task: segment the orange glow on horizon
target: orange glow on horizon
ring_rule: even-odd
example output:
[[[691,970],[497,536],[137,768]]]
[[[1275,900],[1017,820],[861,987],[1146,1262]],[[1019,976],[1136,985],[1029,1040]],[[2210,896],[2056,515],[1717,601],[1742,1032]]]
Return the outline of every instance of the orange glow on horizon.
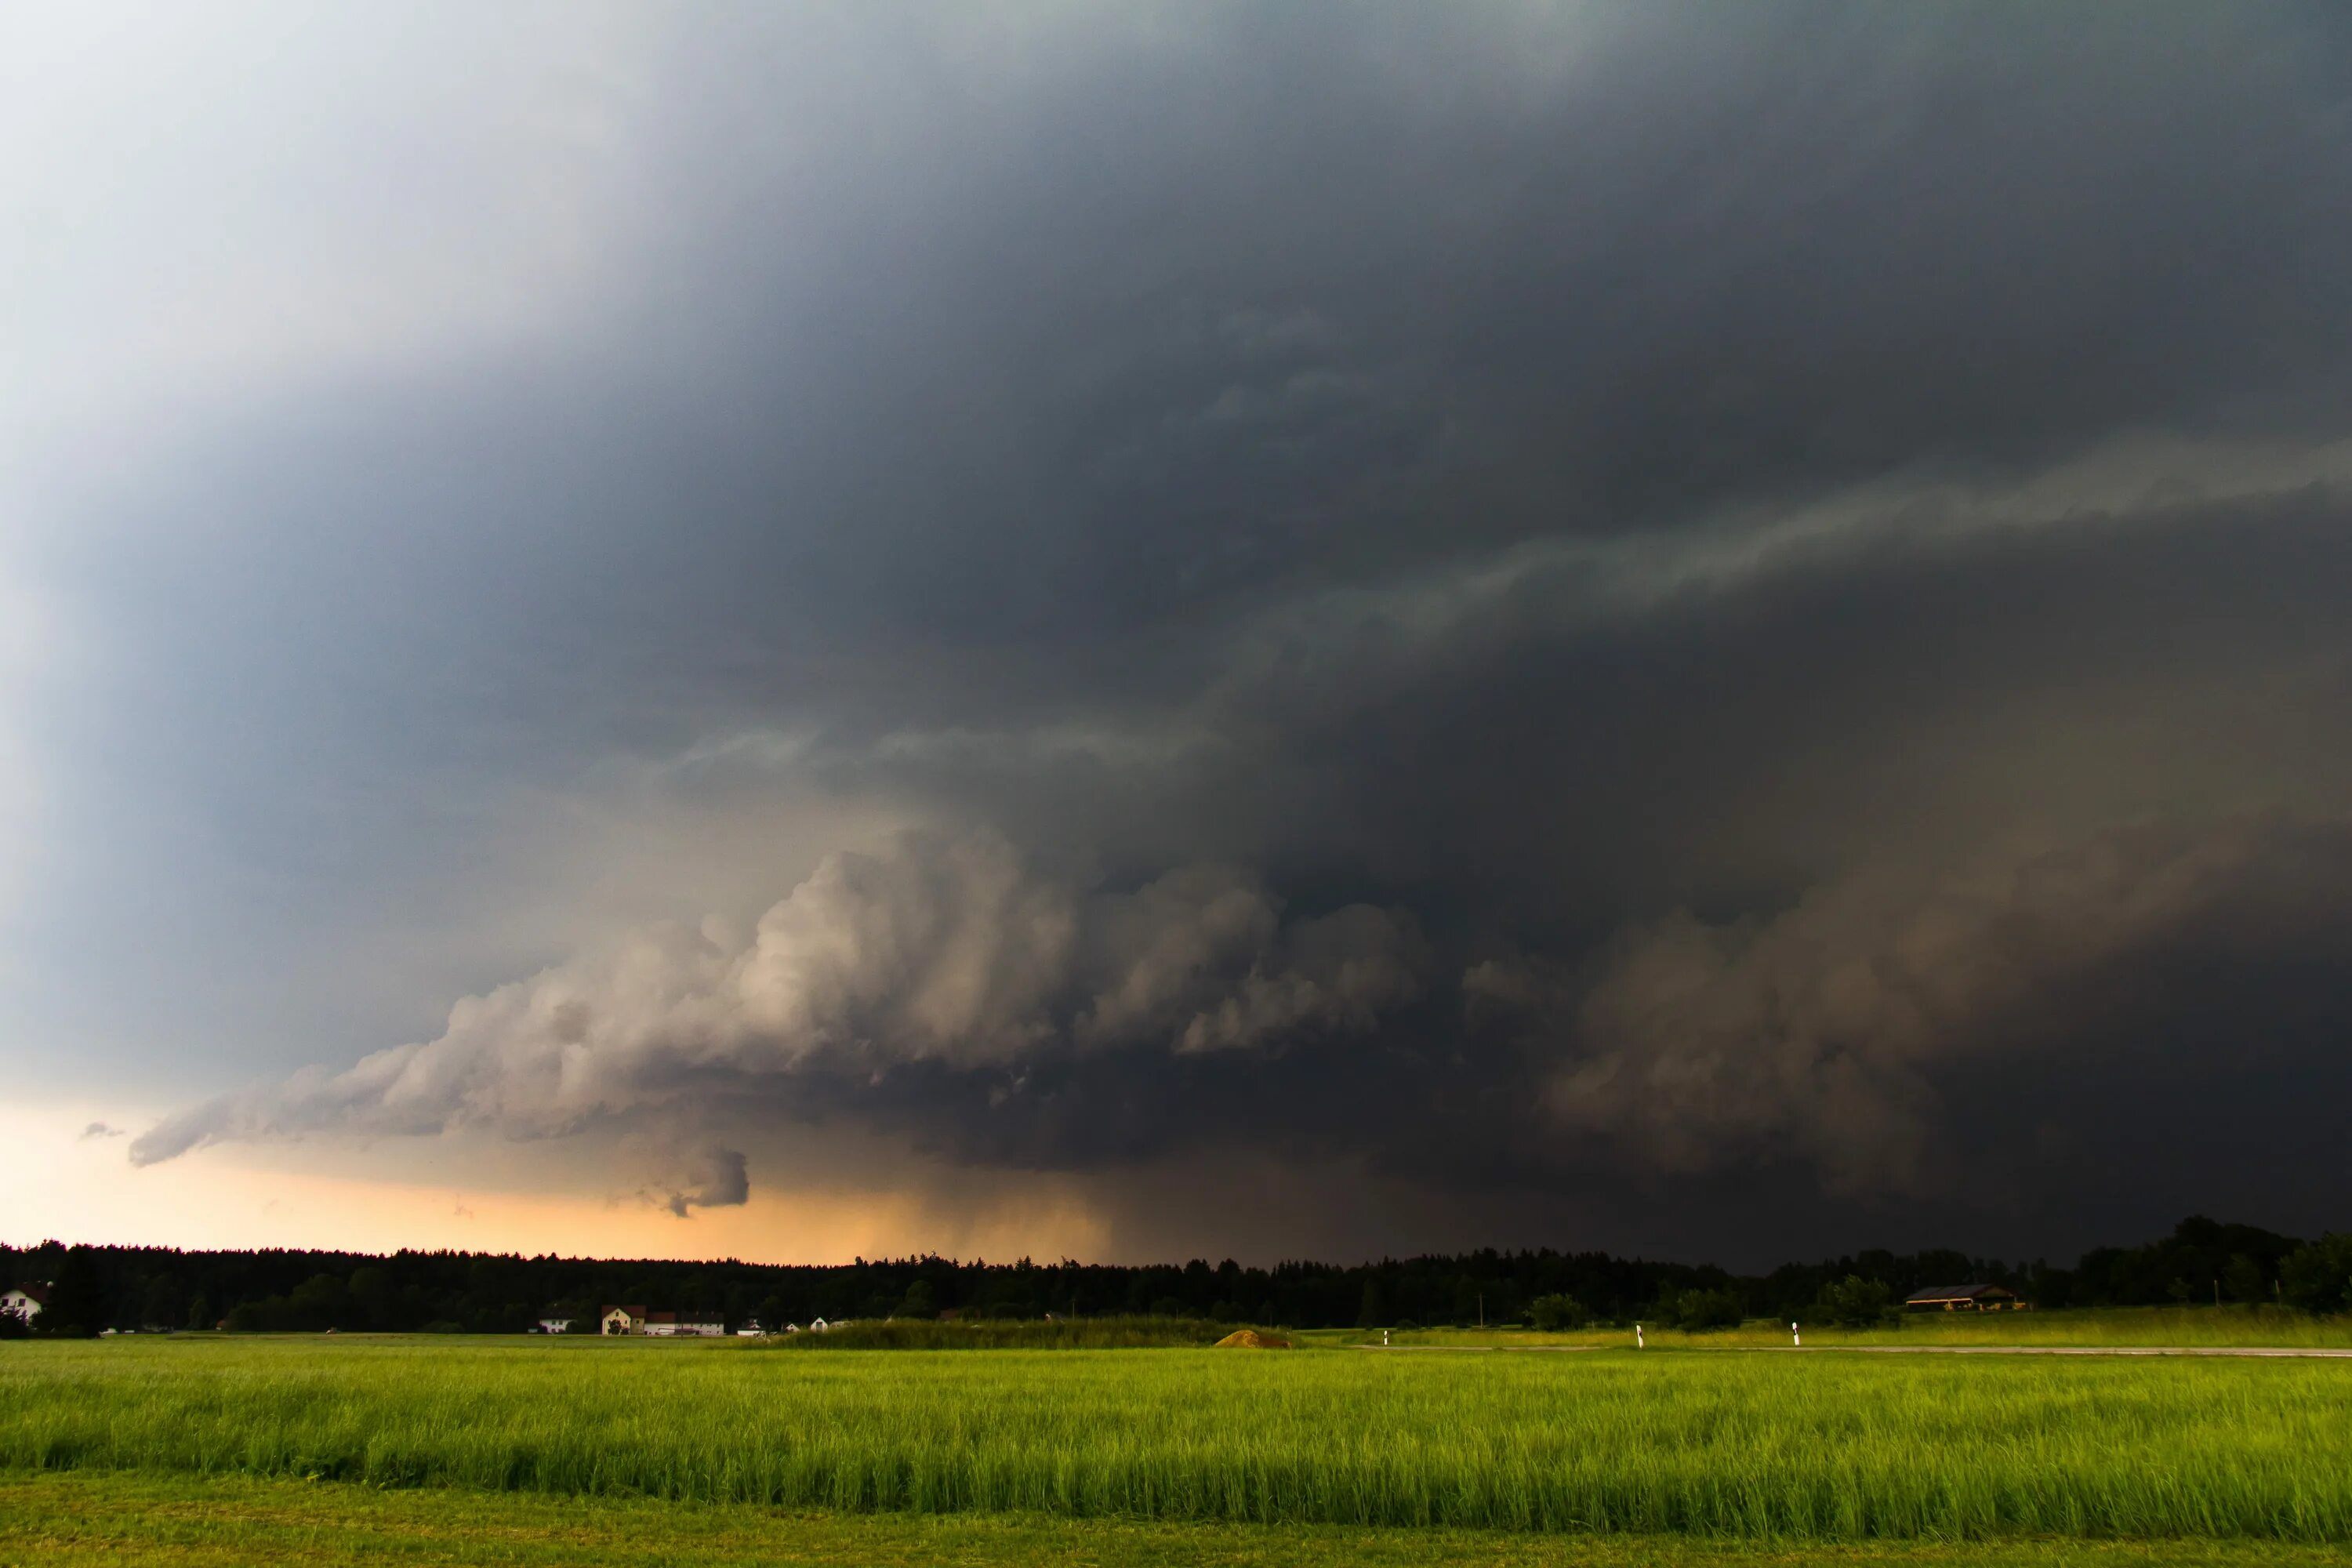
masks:
[[[377,1253],[410,1248],[575,1256],[824,1264],[933,1252],[964,1258],[1100,1258],[1111,1235],[1107,1222],[1069,1183],[1030,1177],[983,1184],[967,1204],[949,1206],[924,1191],[756,1184],[749,1204],[677,1217],[644,1197],[571,1194],[482,1181],[477,1169],[443,1184],[303,1170],[287,1150],[208,1149],[143,1170],[127,1163],[122,1138],[80,1134],[94,1116],[52,1108],[0,1110],[0,1239],[23,1247],[43,1240],[204,1248],[284,1247]]]

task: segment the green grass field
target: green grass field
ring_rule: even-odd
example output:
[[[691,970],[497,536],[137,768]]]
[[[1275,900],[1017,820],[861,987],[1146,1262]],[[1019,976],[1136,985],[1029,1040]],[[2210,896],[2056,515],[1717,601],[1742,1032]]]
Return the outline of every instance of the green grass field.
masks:
[[[72,1568],[331,1568],[398,1564],[407,1568],[2331,1568],[2347,1561],[2337,1549],[2270,1542],[2011,1540],[1993,1542],[1757,1542],[1650,1536],[1546,1536],[1503,1532],[1070,1520],[1034,1515],[844,1515],[631,1500],[379,1489],[325,1482],[63,1473],[0,1476],[0,1563]]]
[[[989,1321],[946,1322],[898,1320],[847,1323],[823,1332],[805,1331],[768,1337],[754,1342],[753,1348],[798,1352],[859,1350],[934,1351],[950,1350],[1104,1350],[1208,1346],[1232,1331],[1229,1324],[1166,1317],[1107,1317],[1056,1321]]]
[[[2352,1348],[2352,1318],[2320,1318],[2280,1308],[2199,1306],[2181,1308],[2114,1308],[2008,1313],[1921,1313],[1902,1315],[1882,1327],[1855,1331],[1818,1323],[1801,1323],[1803,1340],[1809,1347],[1984,1345],[2107,1348],[2158,1346],[2203,1347]],[[1401,1346],[1631,1345],[1632,1330],[1613,1326],[1552,1334],[1519,1329],[1424,1329],[1394,1332],[1391,1342]],[[1662,1348],[1747,1349],[1790,1344],[1786,1322],[1753,1321],[1738,1329],[1690,1334],[1653,1329],[1645,1331],[1650,1345]],[[1364,1345],[1380,1343],[1379,1330],[1307,1331],[1303,1342],[1329,1345]]]
[[[774,1355],[728,1343],[205,1338],[0,1345],[0,1470],[299,1479],[552,1498],[654,1499],[858,1514],[1008,1514],[1106,1520],[1824,1542],[2122,1537],[2337,1544],[2352,1542],[2352,1363],[1592,1352],[1570,1355],[1386,1355],[1359,1352],[1227,1352],[1194,1350]]]

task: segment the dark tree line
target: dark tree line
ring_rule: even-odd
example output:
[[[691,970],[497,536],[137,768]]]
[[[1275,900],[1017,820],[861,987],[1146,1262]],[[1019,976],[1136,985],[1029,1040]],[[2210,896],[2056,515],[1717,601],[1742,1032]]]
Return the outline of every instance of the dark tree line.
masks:
[[[528,1332],[543,1318],[568,1318],[590,1331],[603,1306],[625,1303],[719,1318],[731,1326],[898,1316],[1021,1318],[1146,1314],[1306,1327],[1645,1321],[1706,1328],[1753,1316],[1864,1318],[1925,1285],[2000,1283],[2042,1307],[2276,1301],[2318,1312],[2352,1309],[2352,1233],[2311,1242],[2198,1217],[2146,1247],[2093,1249],[2071,1269],[1937,1250],[1905,1256],[1879,1250],[1740,1278],[1717,1268],[1550,1251],[1481,1252],[1343,1266],[1297,1261],[1258,1269],[1234,1262],[1147,1266],[961,1262],[932,1257],[814,1267],[404,1251],[388,1256],[303,1250],[192,1251],[152,1247],[0,1247],[0,1285],[48,1281],[51,1300],[37,1326],[44,1331],[92,1333],[106,1329]]]

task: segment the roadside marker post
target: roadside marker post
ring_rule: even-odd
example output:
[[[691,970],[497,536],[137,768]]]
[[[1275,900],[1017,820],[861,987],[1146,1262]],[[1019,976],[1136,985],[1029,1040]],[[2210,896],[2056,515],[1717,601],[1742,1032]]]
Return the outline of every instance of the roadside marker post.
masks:
[[[1792,1320],[1790,1325],[1792,1342],[1796,1347],[1801,1347],[1801,1339],[1798,1323]]]

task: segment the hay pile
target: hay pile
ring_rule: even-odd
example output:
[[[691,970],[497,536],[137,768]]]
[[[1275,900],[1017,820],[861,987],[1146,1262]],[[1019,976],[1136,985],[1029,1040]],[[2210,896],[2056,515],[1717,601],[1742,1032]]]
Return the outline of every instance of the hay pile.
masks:
[[[1237,1331],[1218,1341],[1213,1348],[1233,1348],[1271,1350],[1291,1349],[1291,1341],[1253,1329],[1244,1328]]]

